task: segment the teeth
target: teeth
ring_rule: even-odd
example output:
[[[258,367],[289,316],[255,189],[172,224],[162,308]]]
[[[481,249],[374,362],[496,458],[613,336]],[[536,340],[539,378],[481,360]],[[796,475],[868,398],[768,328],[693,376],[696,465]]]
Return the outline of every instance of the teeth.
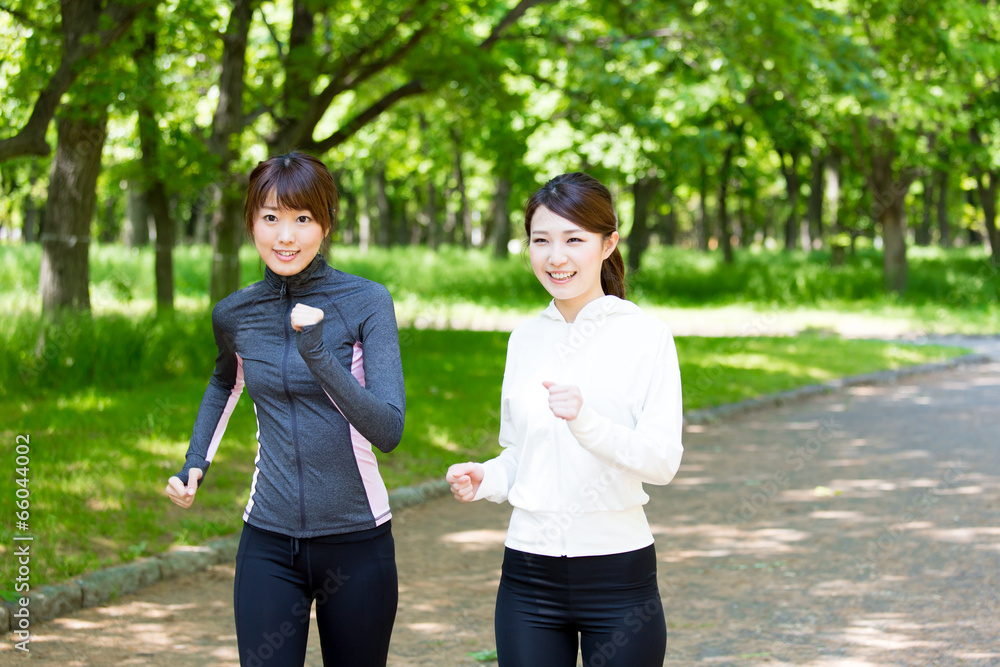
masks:
[[[563,280],[567,279],[575,274],[575,272],[571,272],[559,273],[549,272],[553,279],[558,280]]]
[[[287,256],[292,256],[296,254],[296,251],[276,251],[278,255]]]

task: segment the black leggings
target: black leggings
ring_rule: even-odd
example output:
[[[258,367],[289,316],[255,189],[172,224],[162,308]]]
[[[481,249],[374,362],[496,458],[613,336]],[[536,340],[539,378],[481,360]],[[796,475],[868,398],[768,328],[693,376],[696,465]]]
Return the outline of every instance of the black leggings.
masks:
[[[363,667],[384,667],[398,600],[398,582],[390,523],[372,529],[352,534],[296,539],[261,530],[244,523],[236,564],[234,603],[238,647],[242,667],[300,667],[304,664],[312,600],[316,600],[316,613],[324,664]]]
[[[496,605],[495,628],[499,667],[575,667],[579,646],[585,667],[663,667],[668,632],[657,585],[655,552],[652,545],[643,549],[619,554],[571,558],[542,556],[506,549]]]

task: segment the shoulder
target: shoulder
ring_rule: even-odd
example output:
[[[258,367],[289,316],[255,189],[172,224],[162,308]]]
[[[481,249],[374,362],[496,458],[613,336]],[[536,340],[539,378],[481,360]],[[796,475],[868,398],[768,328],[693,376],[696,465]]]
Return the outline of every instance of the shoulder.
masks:
[[[614,315],[630,326],[637,327],[640,331],[660,334],[670,334],[670,330],[666,321],[648,312],[630,300],[617,299],[618,304]]]
[[[533,317],[521,323],[512,330],[508,340],[508,348],[519,343],[535,340],[547,329],[557,324],[556,322],[543,314],[538,316]]]
[[[259,281],[232,293],[221,300],[213,307],[212,314],[213,326],[218,330],[234,330],[236,325],[247,309],[253,306],[261,294],[261,290],[265,288],[263,281]]]
[[[364,322],[371,318],[382,319],[389,317],[395,318],[394,304],[390,294],[384,285],[368,279],[330,268],[327,274],[327,294],[330,305],[338,311],[346,322]]]
[[[357,293],[368,294],[384,294],[388,295],[388,291],[382,284],[366,278],[339,270],[328,266],[326,274],[326,280],[328,285],[332,288],[339,290]]]

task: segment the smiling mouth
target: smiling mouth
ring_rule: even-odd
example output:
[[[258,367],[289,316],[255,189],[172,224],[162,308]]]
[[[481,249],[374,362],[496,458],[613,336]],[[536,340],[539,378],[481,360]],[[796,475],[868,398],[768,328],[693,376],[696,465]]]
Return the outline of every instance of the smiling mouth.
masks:
[[[275,250],[275,252],[279,257],[290,258],[295,256],[300,251],[279,250]]]
[[[576,272],[549,272],[549,276],[555,281],[560,282],[565,281],[573,277]]]

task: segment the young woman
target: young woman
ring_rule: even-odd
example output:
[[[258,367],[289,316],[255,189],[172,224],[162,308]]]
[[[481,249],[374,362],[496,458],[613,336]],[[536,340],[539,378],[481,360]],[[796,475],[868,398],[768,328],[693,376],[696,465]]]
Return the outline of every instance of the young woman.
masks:
[[[610,192],[590,175],[571,173],[555,177],[531,197],[525,211],[525,226],[533,272],[554,299],[539,317],[518,327],[510,336],[501,397],[500,456],[487,462],[451,465],[446,477],[457,500],[465,502],[484,498],[513,505],[496,605],[495,630],[500,667],[573,667],[581,649],[584,666],[661,667],[665,656],[666,628],[657,583],[653,538],[641,505],[649,501],[641,483],[667,484],[677,472],[683,452],[681,386],[675,347],[667,326],[624,299],[624,265],[618,248],[617,221]]]
[[[253,401],[258,427],[258,447],[236,564],[234,606],[241,665],[304,665],[311,606],[314,600],[324,663],[384,667],[399,594],[387,491],[381,479],[371,445],[386,453],[399,444],[404,424],[404,388],[393,302],[384,286],[328,267],[320,251],[335,222],[339,194],[324,163],[309,155],[291,153],[261,162],[251,173],[244,211],[247,229],[266,267],[264,279],[226,297],[214,308],[212,320],[219,353],[214,372],[201,403],[183,469],[168,481],[166,492],[175,504],[189,508],[216,452],[231,413],[245,385]]]

